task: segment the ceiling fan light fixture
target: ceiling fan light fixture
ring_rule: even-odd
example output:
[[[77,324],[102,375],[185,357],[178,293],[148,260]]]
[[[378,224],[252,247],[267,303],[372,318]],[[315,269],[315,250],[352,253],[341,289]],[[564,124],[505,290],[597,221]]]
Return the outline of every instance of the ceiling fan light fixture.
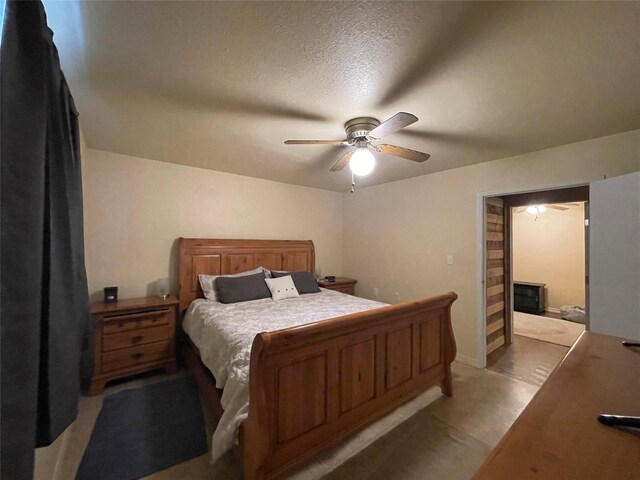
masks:
[[[371,151],[366,146],[361,148],[357,148],[351,157],[349,164],[351,171],[358,176],[365,176],[371,173],[375,166],[375,158]]]
[[[534,205],[533,205],[526,207],[526,211],[531,214],[537,214],[538,212],[538,207]]]
[[[345,122],[345,130],[346,138],[339,140],[287,140],[283,143],[290,145],[335,145],[345,147],[350,147],[329,170],[333,172],[340,172],[349,164],[352,174],[352,192],[354,183],[354,176],[365,176],[370,174],[376,166],[376,159],[371,149],[380,153],[420,163],[424,162],[430,158],[429,154],[400,146],[387,144],[373,145],[372,142],[398,131],[416,122],[418,118],[414,115],[406,112],[400,112],[381,123],[373,117],[357,117]]]
[[[545,212],[547,209],[545,206],[541,205],[528,205],[530,206],[526,207],[526,212],[527,212],[531,214],[536,214]]]

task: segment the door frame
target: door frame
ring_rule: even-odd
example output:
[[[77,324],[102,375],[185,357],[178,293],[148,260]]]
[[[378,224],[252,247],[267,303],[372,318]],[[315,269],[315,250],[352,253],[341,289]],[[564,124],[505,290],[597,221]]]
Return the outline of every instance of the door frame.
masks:
[[[497,197],[522,196],[517,198],[524,199],[526,195],[534,199],[533,194],[540,195],[546,193],[551,194],[547,198],[551,199],[556,198],[553,191],[576,188],[584,188],[589,189],[590,182],[581,182],[577,183],[562,183],[545,185],[527,189],[517,188],[507,188],[493,191],[481,192],[476,195],[476,253],[477,263],[476,288],[478,309],[476,326],[477,338],[476,350],[477,354],[475,366],[479,368],[485,368],[487,361],[486,328],[486,292],[485,288],[486,268],[486,220],[485,202],[487,197]],[[509,217],[509,232],[505,227],[505,271],[508,266],[510,278],[512,268],[511,235],[510,227],[511,219]],[[505,296],[508,295],[508,300],[504,304],[512,305],[513,294],[511,285],[505,291]],[[560,200],[553,200],[549,201],[540,201],[540,203],[551,203],[560,202]],[[587,281],[585,286],[587,298],[589,285]],[[509,335],[512,336],[512,328],[509,327]],[[563,202],[577,201],[573,200],[563,200]],[[511,207],[509,207],[509,216],[511,216]],[[584,253],[588,258],[588,250]],[[587,257],[585,265],[589,263]],[[507,249],[509,253],[507,258]]]

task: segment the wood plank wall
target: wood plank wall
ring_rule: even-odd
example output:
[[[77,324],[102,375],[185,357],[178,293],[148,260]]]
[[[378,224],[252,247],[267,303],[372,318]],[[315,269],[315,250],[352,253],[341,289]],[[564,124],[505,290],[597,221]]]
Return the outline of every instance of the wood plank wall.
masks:
[[[485,209],[486,213],[486,328],[487,355],[507,342],[508,338],[506,327],[506,309],[505,294],[508,290],[506,283],[505,254],[505,207],[503,199],[498,197],[491,197],[486,199]]]

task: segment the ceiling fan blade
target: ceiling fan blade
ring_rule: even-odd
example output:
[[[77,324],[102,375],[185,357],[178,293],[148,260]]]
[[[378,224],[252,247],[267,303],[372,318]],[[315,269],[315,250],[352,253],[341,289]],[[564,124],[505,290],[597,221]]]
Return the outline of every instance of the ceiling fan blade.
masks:
[[[334,164],[330,169],[330,171],[334,172],[342,170],[348,163],[350,159],[354,152],[352,151],[348,151],[350,152],[347,152],[341,157],[339,161]]]
[[[391,83],[379,102],[378,106],[389,106],[420,86],[425,84],[473,51],[470,46],[477,42],[483,42],[492,32],[496,24],[506,20],[512,13],[499,5],[489,5],[485,2],[457,2],[447,6],[447,15],[442,17],[428,29],[430,33],[423,36],[425,44],[421,47],[417,46],[413,54],[414,60],[409,62],[404,70],[399,70],[396,79]]]
[[[288,145],[294,145],[315,144],[339,145],[349,145],[345,140],[286,140],[284,143]]]
[[[545,207],[562,211],[568,210],[570,208],[562,206],[553,204],[546,204]]]
[[[384,144],[373,147],[379,152],[384,153],[392,155],[417,162],[423,162],[429,159],[430,155],[425,153],[406,148],[393,145]]]
[[[418,119],[415,115],[404,112],[399,112],[372,130],[369,134],[371,136],[378,139],[395,132],[416,122]]]

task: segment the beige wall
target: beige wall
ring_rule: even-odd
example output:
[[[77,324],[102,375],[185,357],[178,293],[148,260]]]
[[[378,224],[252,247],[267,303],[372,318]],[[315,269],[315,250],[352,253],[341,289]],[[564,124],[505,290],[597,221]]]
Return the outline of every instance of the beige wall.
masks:
[[[453,322],[460,358],[480,366],[485,362],[481,352],[482,334],[480,282],[482,275],[481,195],[531,190],[552,186],[584,184],[597,179],[619,175],[640,169],[640,130],[621,134],[587,141],[471,166],[362,189],[353,194],[344,194],[343,231],[343,273],[358,279],[357,295],[372,298],[374,286],[379,288],[381,301],[394,302],[394,292],[398,292],[402,301],[420,298],[453,290],[461,297],[453,306]],[[446,255],[454,255],[454,265],[447,265]]]
[[[101,298],[103,286],[118,285],[120,298],[142,296],[155,292],[153,283],[160,278],[171,276],[173,292],[177,292],[177,237],[284,239],[310,239],[314,241],[316,252],[316,265],[326,274],[341,274],[342,194],[167,163],[87,149],[83,157],[86,263],[89,287],[93,301]]]
[[[554,311],[564,305],[585,306],[585,250],[584,203],[571,207],[567,210],[561,211],[548,208],[545,212],[538,214],[531,214],[527,212],[514,213],[512,226],[513,236],[512,248],[513,260],[513,281],[545,283],[547,290],[547,307]]]
[[[639,170],[640,130],[358,190],[353,194],[342,194],[87,149],[84,153],[85,229],[86,261],[90,292],[98,300],[105,285],[119,285],[121,298],[146,294],[157,279],[170,275],[176,290],[176,238],[180,236],[234,238],[312,239],[316,245],[317,264],[325,274],[344,274],[358,279],[357,294],[372,298],[374,286],[380,289],[380,300],[393,303],[398,291],[401,302],[453,290],[461,296],[454,306],[454,327],[461,358],[477,364],[481,363],[478,283],[482,273],[479,224],[479,207],[481,194],[507,193],[561,185],[578,184]],[[453,266],[445,263],[448,254],[455,256]]]

